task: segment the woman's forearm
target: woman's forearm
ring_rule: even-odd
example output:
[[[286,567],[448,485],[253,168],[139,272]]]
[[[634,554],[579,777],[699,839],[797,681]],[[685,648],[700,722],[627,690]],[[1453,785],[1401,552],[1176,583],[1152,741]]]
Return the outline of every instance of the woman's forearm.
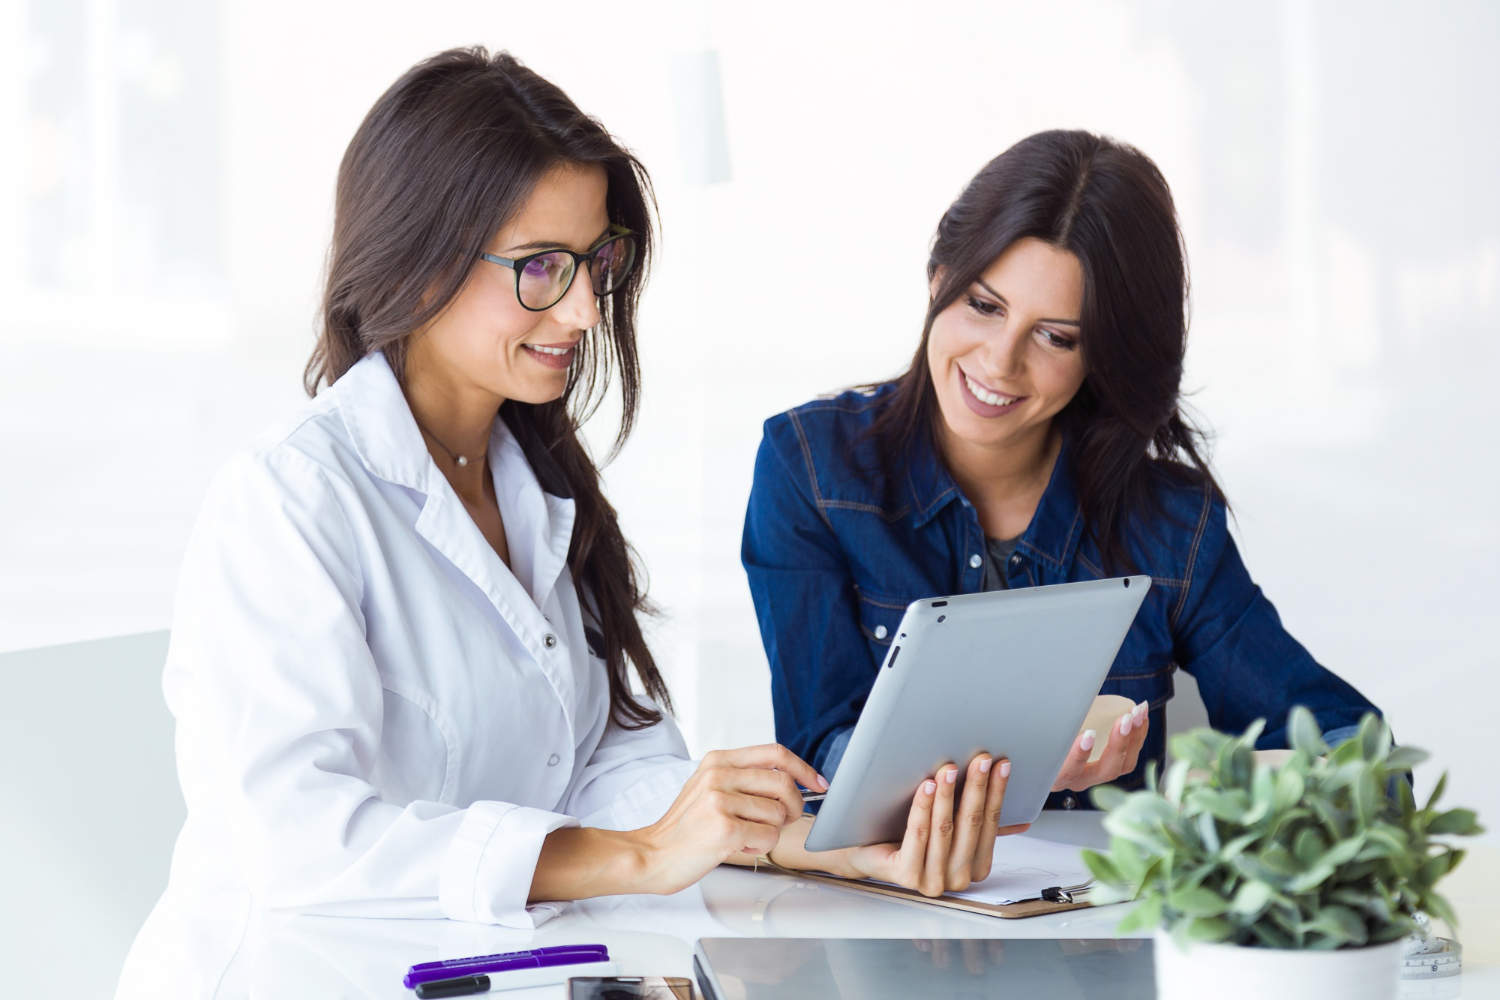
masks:
[[[576,900],[598,896],[655,891],[649,885],[646,847],[631,832],[578,827],[556,829],[548,834],[540,851],[527,902]]]
[[[848,878],[863,877],[850,863],[850,849],[820,852],[810,852],[805,849],[805,840],[812,826],[813,816],[804,815],[782,829],[778,843],[769,854],[769,860],[782,867],[793,870],[814,870]],[[750,863],[736,859],[736,863]]]

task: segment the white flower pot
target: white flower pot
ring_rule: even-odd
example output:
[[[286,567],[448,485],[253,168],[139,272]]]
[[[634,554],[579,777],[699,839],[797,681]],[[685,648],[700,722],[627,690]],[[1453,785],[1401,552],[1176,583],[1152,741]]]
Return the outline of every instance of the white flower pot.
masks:
[[[1186,950],[1180,949],[1168,933],[1159,929],[1154,938],[1155,970],[1158,1000],[1315,1000],[1397,1000],[1405,939],[1371,947],[1325,951],[1287,950],[1223,944],[1188,943]]]

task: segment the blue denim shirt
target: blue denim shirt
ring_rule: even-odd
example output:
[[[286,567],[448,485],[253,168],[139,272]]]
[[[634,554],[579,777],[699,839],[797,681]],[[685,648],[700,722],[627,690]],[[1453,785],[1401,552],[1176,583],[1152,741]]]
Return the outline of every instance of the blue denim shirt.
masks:
[[[982,590],[984,538],[977,514],[924,434],[918,434],[900,473],[889,478],[878,472],[874,444],[863,435],[890,394],[887,386],[808,403],[766,421],[746,517],[742,554],[770,668],[777,740],[829,774],[835,769],[906,606],[914,599]],[[1294,704],[1308,705],[1330,739],[1344,736],[1373,705],[1355,689],[1319,664],[1283,627],[1273,606],[1247,573],[1228,529],[1225,507],[1204,487],[1179,485],[1162,476],[1158,493],[1163,513],[1133,523],[1125,543],[1135,571],[1149,574],[1154,582],[1100,690],[1150,705],[1151,725],[1138,768],[1117,784],[1138,787],[1147,761],[1161,759],[1165,745],[1164,706],[1173,694],[1173,673],[1180,667],[1195,676],[1213,727],[1236,733],[1261,716],[1269,721],[1258,747],[1285,747],[1287,713]],[[1047,487],[1004,572],[1010,589],[1104,578],[1101,555],[1087,534],[1070,470],[1070,450],[1066,440]],[[1081,798],[1058,792],[1048,804],[1072,809]]]

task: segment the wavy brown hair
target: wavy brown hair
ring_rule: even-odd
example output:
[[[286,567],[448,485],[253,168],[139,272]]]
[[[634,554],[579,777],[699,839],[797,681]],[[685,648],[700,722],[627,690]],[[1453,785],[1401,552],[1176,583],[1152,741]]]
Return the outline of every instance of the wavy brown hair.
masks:
[[[938,415],[926,347],[935,317],[959,298],[1007,248],[1020,239],[1033,237],[1076,256],[1082,271],[1081,343],[1086,373],[1082,387],[1055,419],[1074,444],[1072,468],[1087,526],[1109,570],[1131,569],[1124,543],[1125,528],[1134,516],[1161,509],[1155,487],[1160,477],[1208,487],[1220,502],[1224,498],[1207,465],[1204,437],[1183,412],[1180,387],[1186,346],[1188,281],[1185,253],[1169,187],[1156,165],[1136,148],[1084,131],[1053,130],[1027,136],[984,166],[944,214],[937,227],[928,262],[928,279],[943,274],[926,314],[921,339],[909,368],[896,379],[891,399],[868,432],[889,470],[909,452],[915,434],[933,434]]]
[[[523,205],[540,178],[559,165],[598,165],[608,177],[608,220],[636,233],[639,264],[620,287],[600,301],[600,323],[582,342],[560,399],[536,406],[507,400],[500,410],[546,490],[575,501],[575,523],[567,561],[585,607],[597,622],[609,680],[612,719],[630,729],[659,722],[661,714],[633,697],[628,670],[632,664],[647,695],[670,710],[670,697],[643,636],[637,614],[652,612],[633,553],[623,537],[616,513],[602,493],[599,472],[579,436],[579,427],[599,405],[616,371],[621,385],[621,419],[610,457],[629,436],[640,401],[640,376],[636,344],[636,312],[651,255],[654,197],[645,168],[594,119],[586,115],[559,89],[508,54],[475,47],[444,51],[412,67],[379,98],[356,131],[339,168],[320,334],[303,377],[309,395],[339,378],[364,356],[381,350],[400,379],[411,335],[444,310],[462,287],[485,244]]]

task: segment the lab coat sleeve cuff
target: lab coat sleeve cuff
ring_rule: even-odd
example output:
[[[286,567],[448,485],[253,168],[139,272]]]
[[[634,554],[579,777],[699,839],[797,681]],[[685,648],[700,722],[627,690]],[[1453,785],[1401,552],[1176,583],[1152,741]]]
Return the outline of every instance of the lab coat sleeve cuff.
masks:
[[[442,860],[438,902],[444,914],[451,919],[498,924],[515,928],[533,928],[561,912],[563,903],[526,904],[543,841],[552,830],[579,825],[574,818],[544,810],[491,801],[479,801],[469,807]]]

